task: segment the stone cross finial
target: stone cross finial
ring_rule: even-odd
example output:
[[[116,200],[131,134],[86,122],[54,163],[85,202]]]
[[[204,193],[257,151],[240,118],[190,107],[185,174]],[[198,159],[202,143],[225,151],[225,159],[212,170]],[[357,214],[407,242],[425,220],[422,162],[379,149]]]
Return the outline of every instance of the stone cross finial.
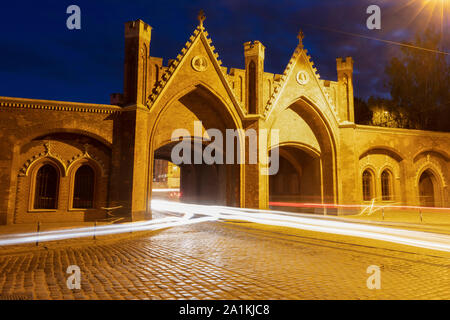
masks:
[[[201,9],[198,14],[198,19],[200,23],[200,26],[203,27],[203,22],[206,18],[205,14],[203,9]]]
[[[300,28],[300,30],[297,37],[299,40],[299,44],[300,44],[302,45],[304,37],[305,37],[303,32]]]

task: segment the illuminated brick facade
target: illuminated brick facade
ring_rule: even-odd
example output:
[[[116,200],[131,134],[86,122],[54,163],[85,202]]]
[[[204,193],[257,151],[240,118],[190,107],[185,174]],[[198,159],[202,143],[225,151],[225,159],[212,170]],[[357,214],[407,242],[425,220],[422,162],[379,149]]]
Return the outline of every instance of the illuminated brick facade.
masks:
[[[448,185],[450,177],[450,133],[444,133],[362,126],[354,124],[353,87],[353,62],[351,58],[337,59],[337,82],[321,79],[299,36],[299,43],[282,75],[264,72],[265,47],[258,41],[244,43],[245,69],[228,69],[222,65],[200,18],[200,23],[180,53],[165,66],[161,58],[149,57],[152,28],[140,20],[125,23],[125,56],[124,93],[111,95],[111,105],[105,105],[0,97],[0,178],[0,224],[42,221],[77,221],[101,219],[106,215],[101,207],[122,206],[120,213],[132,220],[151,218],[150,202],[154,159],[169,160],[172,148],[171,135],[175,129],[182,128],[192,131],[194,121],[202,121],[204,129],[215,128],[223,132],[227,129],[279,129],[279,146],[268,146],[280,150],[280,173],[272,177],[261,175],[262,164],[182,165],[180,176],[182,200],[256,208],[267,208],[270,199],[284,201],[353,204],[373,200],[382,203],[439,206],[450,206]],[[83,194],[89,183],[93,184],[92,206],[88,208],[74,208],[74,195]],[[77,170],[85,164],[87,175],[77,177]],[[56,187],[47,181],[57,176]],[[248,147],[241,144],[242,150],[248,152]],[[51,188],[57,188],[57,195],[53,194]],[[45,205],[37,204],[37,198]]]

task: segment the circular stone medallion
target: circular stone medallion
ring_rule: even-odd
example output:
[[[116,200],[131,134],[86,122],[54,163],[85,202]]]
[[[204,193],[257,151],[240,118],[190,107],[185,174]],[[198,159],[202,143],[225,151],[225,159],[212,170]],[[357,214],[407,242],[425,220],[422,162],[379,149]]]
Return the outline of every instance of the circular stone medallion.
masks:
[[[308,83],[309,81],[309,74],[305,71],[303,70],[298,72],[296,78],[297,82],[301,85],[304,85]]]
[[[193,69],[199,72],[205,71],[207,68],[208,64],[207,59],[203,56],[195,56],[192,60],[191,64],[192,64]]]

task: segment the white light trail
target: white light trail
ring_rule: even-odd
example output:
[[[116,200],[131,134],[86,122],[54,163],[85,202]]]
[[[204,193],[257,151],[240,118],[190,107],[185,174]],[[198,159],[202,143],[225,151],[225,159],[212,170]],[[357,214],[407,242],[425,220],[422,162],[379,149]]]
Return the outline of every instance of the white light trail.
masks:
[[[390,228],[365,224],[360,222],[342,221],[337,217],[313,216],[305,214],[276,211],[236,208],[232,207],[189,204],[164,200],[152,200],[152,211],[178,215],[143,222],[101,226],[50,231],[35,233],[26,233],[0,236],[0,245],[14,245],[28,243],[76,238],[109,235],[137,231],[157,230],[166,228],[210,221],[225,220],[238,220],[267,225],[286,227],[317,232],[364,238],[441,251],[450,252],[450,235]]]
[[[76,238],[80,238],[109,235],[117,234],[140,231],[149,231],[156,230],[178,226],[198,223],[217,220],[217,218],[209,216],[191,219],[192,215],[187,213],[184,217],[169,217],[143,222],[128,223],[113,225],[79,228],[39,232],[15,234],[11,234],[0,236],[0,246],[15,245],[30,243],[61,240]]]
[[[160,200],[153,200],[151,206],[163,210],[174,212],[181,210],[187,210],[201,214],[210,215],[222,220],[227,219],[240,220],[268,225],[287,227],[311,231],[320,232],[365,238],[418,247],[442,251],[450,252],[450,235],[438,234],[428,232],[414,231],[376,226],[359,223],[344,221],[322,216],[313,216],[305,214],[297,214],[278,211],[243,209],[238,208],[217,206],[207,206],[179,203]]]

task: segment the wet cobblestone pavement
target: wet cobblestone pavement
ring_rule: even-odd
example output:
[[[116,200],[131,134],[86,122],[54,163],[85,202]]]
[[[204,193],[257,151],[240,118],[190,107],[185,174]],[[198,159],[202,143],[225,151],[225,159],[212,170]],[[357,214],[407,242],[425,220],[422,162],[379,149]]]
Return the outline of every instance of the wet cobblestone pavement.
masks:
[[[0,256],[0,297],[27,296],[36,299],[450,299],[450,260],[446,257],[433,254],[408,252],[395,248],[360,245],[357,240],[345,243],[322,238],[318,232],[312,237],[299,231],[294,234],[284,233],[278,229],[254,228],[246,224],[212,222],[173,228],[161,231],[152,236],[90,246],[58,248],[33,252]],[[66,283],[67,277],[66,270],[69,265],[78,265],[81,270],[81,290],[68,290]],[[381,269],[381,290],[369,290],[365,284],[370,275],[365,272],[369,265],[378,265]]]

